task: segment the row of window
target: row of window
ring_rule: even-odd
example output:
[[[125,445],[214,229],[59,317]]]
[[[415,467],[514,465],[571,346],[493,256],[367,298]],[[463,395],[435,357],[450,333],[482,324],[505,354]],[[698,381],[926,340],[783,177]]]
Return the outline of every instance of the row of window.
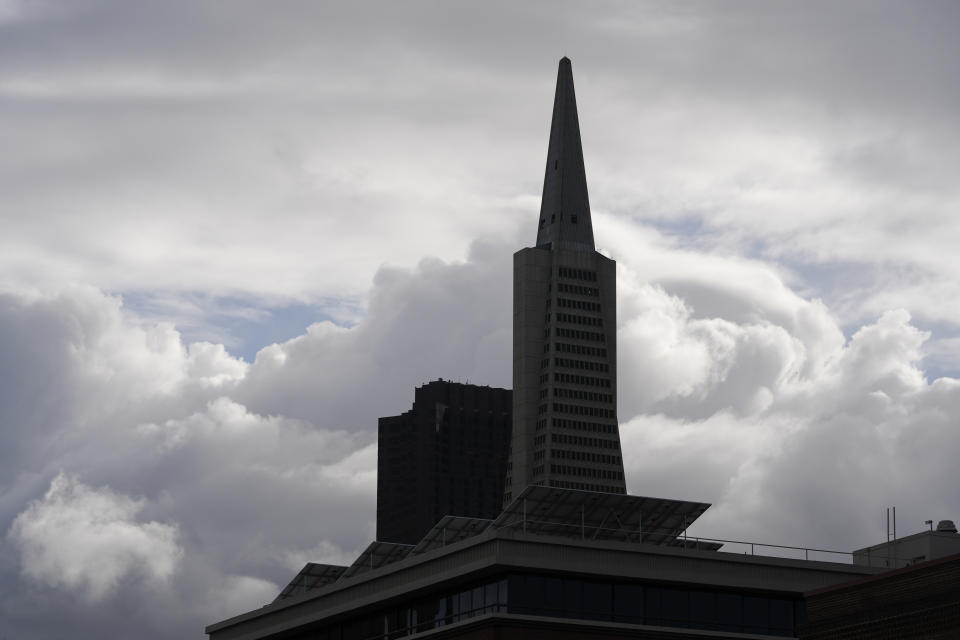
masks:
[[[612,381],[607,378],[602,378],[557,372],[553,374],[554,382],[570,384],[575,384],[608,388],[612,387]]]
[[[575,390],[560,388],[553,388],[553,397],[558,397],[572,399],[613,404],[613,395],[588,391]],[[550,387],[539,389],[539,399],[546,399],[550,394]]]
[[[565,459],[606,464],[622,464],[621,456],[615,456],[581,451],[558,449],[552,450],[552,457],[558,459]]]
[[[594,297],[599,297],[600,293],[599,288],[586,286],[562,283],[558,283],[557,291],[560,293],[566,293]]]
[[[603,325],[603,319],[599,317],[592,317],[573,314],[561,313],[557,313],[557,321],[573,324],[602,327]]]
[[[560,267],[558,273],[561,278],[582,280],[596,282],[597,280],[597,275],[596,271],[576,269],[565,267]]]
[[[611,394],[579,390],[577,389],[553,388],[554,397],[582,400],[612,404],[613,402],[613,395]]]
[[[556,352],[571,353],[582,355],[607,358],[607,350],[606,348],[564,343],[557,343],[555,346]]]
[[[595,312],[601,312],[601,306],[599,303],[563,298],[557,298],[557,305],[560,307],[576,309]]]
[[[596,581],[532,575],[511,575],[508,584],[508,612],[568,618],[611,621],[632,624],[641,624],[781,636],[795,636],[797,624],[806,618],[802,599],[704,588]]]
[[[552,418],[552,427],[592,432],[613,434],[618,433],[617,425],[613,424],[606,424],[576,420],[561,418]]]
[[[604,372],[609,372],[609,364],[600,362],[594,362],[562,358],[553,358],[553,362],[554,366],[568,368]],[[542,361],[542,367],[546,367],[549,363],[549,358]]]
[[[557,337],[566,338],[570,338],[588,341],[605,342],[605,334],[558,327],[555,331]],[[546,330],[546,336],[549,336],[549,327]]]
[[[599,317],[593,317],[564,313],[556,313],[556,321],[561,323],[576,324],[588,326],[603,327],[603,319]],[[545,325],[550,325],[552,314],[548,312],[545,314],[544,321]]]
[[[575,405],[571,405],[560,403],[552,403],[552,408],[554,412],[565,413],[577,415],[585,415],[604,418],[615,418],[615,413],[614,409]]]
[[[560,449],[550,449],[552,459],[577,460],[575,461],[617,465],[622,465],[622,460],[620,456],[615,456],[590,452]],[[533,452],[533,461],[539,461],[544,460],[549,450],[539,448]]]
[[[596,468],[557,464],[551,464],[550,469],[551,473],[572,476],[598,478],[617,480],[623,480],[623,474],[622,472]]]
[[[687,587],[512,573],[506,576],[475,582],[410,599],[397,605],[295,636],[292,640],[388,640],[436,629],[481,615],[502,613],[680,628],[769,635],[786,637],[797,636],[797,628],[805,619],[805,608],[802,599],[747,592],[693,586]],[[622,493],[622,488],[582,484],[609,492]],[[562,481],[555,481],[550,486],[561,486]]]
[[[573,213],[570,217],[571,224],[578,224],[578,215]],[[555,213],[550,215],[550,224],[554,224],[557,220],[557,214]],[[539,228],[542,230],[546,222],[546,218],[541,218],[539,224]],[[554,169],[557,170],[558,166],[556,159]],[[562,211],[559,216],[561,221],[563,216]]]
[[[618,441],[599,438],[554,433],[549,435],[552,443],[594,447],[616,450],[620,450]],[[609,427],[612,425],[599,425],[598,426]]]
[[[550,480],[550,487],[574,489],[586,491],[620,494],[626,494],[625,488],[597,484],[571,481],[561,480]]]

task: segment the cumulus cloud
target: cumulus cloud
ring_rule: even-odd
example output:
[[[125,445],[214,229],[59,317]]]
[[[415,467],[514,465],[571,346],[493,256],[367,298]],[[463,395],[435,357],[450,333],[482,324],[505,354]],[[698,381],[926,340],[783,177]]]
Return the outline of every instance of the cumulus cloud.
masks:
[[[369,297],[368,314],[363,323],[348,329],[326,322],[312,325],[303,336],[261,349],[244,380],[237,386],[236,397],[258,413],[280,413],[349,429],[374,428],[377,416],[394,414],[411,402],[413,386],[441,377],[505,387],[510,387],[511,331],[511,247],[503,242],[476,241],[466,262],[446,262],[433,258],[423,260],[414,268],[384,268],[377,272]]]
[[[376,453],[375,418],[407,409],[414,386],[440,376],[509,386],[510,248],[506,243],[477,242],[465,263],[427,259],[414,268],[385,267],[374,281],[367,316],[351,329],[320,322],[292,340],[265,347],[248,366],[212,342],[185,345],[173,326],[146,323],[114,297],[86,288],[54,295],[6,294],[0,333],[21,337],[17,359],[4,361],[4,374],[31,363],[19,389],[39,395],[46,371],[60,374],[46,385],[60,409],[42,423],[9,404],[0,423],[12,440],[23,439],[26,453],[12,463],[0,504],[9,525],[7,557],[17,560],[1,575],[9,586],[26,579],[38,595],[82,587],[105,603],[132,596],[115,584],[165,585],[154,601],[180,613],[168,623],[186,630],[264,603],[307,561],[350,562],[373,535]],[[846,338],[825,304],[796,294],[764,261],[700,254],[711,269],[693,269],[695,254],[651,233],[611,245],[619,263],[620,416],[629,489],[635,493],[715,502],[698,534],[850,549],[880,539],[871,515],[895,500],[928,518],[948,516],[958,498],[942,471],[960,451],[949,419],[960,407],[960,383],[949,377],[929,382],[921,368],[929,333],[915,327],[906,311],[890,311]],[[102,526],[156,542],[169,526],[178,562],[162,581],[143,555],[129,554],[93,588],[39,526],[61,512],[75,515],[80,527]],[[40,607],[13,593],[19,629],[38,624]],[[40,449],[25,433],[39,423],[52,435]],[[163,625],[133,601],[129,605],[163,637]],[[110,516],[81,518],[79,505],[89,502]],[[673,265],[643,276],[650,254]],[[28,327],[44,327],[45,341],[29,340]],[[94,608],[63,614],[79,620]]]
[[[911,325],[909,314],[902,310],[887,312],[874,323],[860,328],[846,344],[839,345],[813,370],[800,375],[794,363],[804,352],[796,337],[770,352],[766,359],[777,366],[757,367],[757,351],[747,338],[756,327],[730,325],[734,338],[720,360],[748,362],[754,378],[737,393],[727,384],[735,369],[721,370],[715,378],[701,379],[706,390],[695,398],[681,385],[667,411],[653,402],[650,410],[631,417],[621,426],[631,492],[679,494],[715,501],[716,506],[705,516],[698,531],[708,535],[848,550],[882,540],[881,518],[885,505],[898,504],[915,530],[923,520],[954,516],[960,496],[948,472],[960,449],[952,418],[960,400],[960,381],[944,377],[929,383],[920,367],[926,333]],[[686,339],[707,351],[713,336],[689,331]],[[762,394],[762,403],[745,412],[738,399]],[[689,469],[695,473],[678,473],[676,469]],[[684,328],[671,326],[673,335]]]
[[[290,578],[292,558],[306,558],[310,549],[323,549],[325,557],[341,559],[355,555],[373,533],[376,449],[369,423],[349,431],[328,428],[321,413],[318,422],[254,413],[231,396],[249,368],[219,345],[204,343],[185,344],[173,326],[146,322],[124,308],[120,299],[89,288],[72,288],[59,293],[6,292],[0,299],[0,335],[6,348],[0,352],[0,375],[6,380],[0,412],[4,464],[0,486],[0,528],[10,532],[0,543],[0,615],[26,634],[59,634],[42,614],[61,591],[88,603],[86,609],[61,603],[64,619],[72,619],[94,636],[109,625],[107,612],[119,605],[146,624],[145,636],[163,637],[172,628],[197,631],[214,611],[229,615],[260,605]],[[165,620],[135,595],[137,585],[149,588],[154,603],[166,610]]]
[[[132,576],[148,582],[168,583],[182,558],[177,525],[157,522],[137,522],[137,516],[144,506],[144,502],[115,492],[108,487],[92,488],[65,474],[61,474],[54,478],[42,499],[34,502],[14,520],[9,534],[21,552],[23,573],[30,578],[49,585],[77,590],[93,601],[100,601],[116,590],[124,580]]]

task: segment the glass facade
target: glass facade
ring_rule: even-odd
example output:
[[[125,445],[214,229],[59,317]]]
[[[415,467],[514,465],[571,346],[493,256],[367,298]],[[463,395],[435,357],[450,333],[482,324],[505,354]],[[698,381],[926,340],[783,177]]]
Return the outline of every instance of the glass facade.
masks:
[[[422,597],[377,612],[296,636],[297,640],[385,640],[403,637],[491,613],[503,613],[583,620],[760,634],[789,637],[796,635],[796,627],[804,617],[804,604],[801,598],[729,590],[593,580],[533,574],[513,573]]]

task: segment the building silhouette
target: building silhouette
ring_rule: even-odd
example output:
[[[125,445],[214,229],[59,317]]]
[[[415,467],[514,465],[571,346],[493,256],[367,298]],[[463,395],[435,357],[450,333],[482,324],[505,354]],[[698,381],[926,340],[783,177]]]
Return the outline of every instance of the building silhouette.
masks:
[[[566,56],[560,61],[552,118],[536,245],[514,253],[513,352],[513,431],[504,499],[505,506],[528,485],[534,485],[624,494],[626,490],[617,418],[616,301],[616,263],[595,250],[571,64]]]
[[[510,391],[434,382],[417,389],[412,410],[380,421],[382,483],[378,487],[378,536],[349,567],[308,563],[271,604],[206,627],[211,640],[379,640],[423,636],[432,639],[509,640],[532,639],[761,640],[773,638],[956,638],[960,605],[960,537],[952,523],[927,534],[847,553],[782,547],[779,555],[763,555],[775,545],[689,537],[688,528],[711,506],[707,503],[626,495],[616,417],[615,264],[594,250],[570,62],[560,61],[537,245],[514,256],[514,378],[511,453],[504,484],[472,485],[467,477],[476,472],[495,477],[506,462],[491,430],[504,429],[504,420],[480,414],[508,406]],[[464,516],[465,511],[496,504],[503,490],[504,506],[494,518]],[[492,461],[480,465],[481,440]],[[453,490],[447,495],[436,487],[446,482]],[[894,619],[897,636],[885,632]],[[415,530],[430,526],[417,540]]]
[[[378,424],[377,541],[415,544],[445,515],[493,519],[500,513],[511,426],[512,394],[510,390],[450,382],[440,379],[416,388],[413,407],[401,415],[380,418]]]

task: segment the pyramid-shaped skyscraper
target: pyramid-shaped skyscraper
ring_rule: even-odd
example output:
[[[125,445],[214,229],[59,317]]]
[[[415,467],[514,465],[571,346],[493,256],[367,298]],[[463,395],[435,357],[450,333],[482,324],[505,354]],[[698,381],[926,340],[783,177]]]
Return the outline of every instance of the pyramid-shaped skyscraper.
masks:
[[[528,485],[533,485],[621,494],[626,493],[617,418],[616,333],[616,263],[595,249],[573,80],[570,59],[562,58],[559,67],[536,244],[514,253],[513,388],[513,430],[504,499],[505,506]]]

